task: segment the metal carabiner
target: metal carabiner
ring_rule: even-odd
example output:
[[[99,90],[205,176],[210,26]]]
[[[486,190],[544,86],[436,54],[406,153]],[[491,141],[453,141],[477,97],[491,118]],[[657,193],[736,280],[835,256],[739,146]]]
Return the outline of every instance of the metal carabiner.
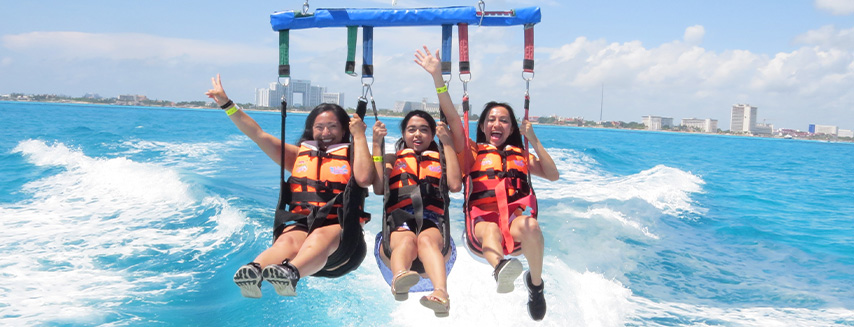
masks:
[[[459,73],[459,78],[461,82],[465,84],[466,83],[470,81],[471,81],[471,73],[464,73],[466,74],[461,73],[460,75]],[[466,78],[463,77],[466,76]]]
[[[284,83],[281,82],[283,77],[281,77],[281,76],[277,78],[277,82],[281,85],[287,87],[290,83],[290,77],[284,77],[285,81]]]
[[[302,14],[304,15],[308,15],[308,11],[310,7],[309,6],[308,0],[305,0],[304,5],[303,3]]]
[[[467,98],[468,96],[467,86],[468,80],[464,81],[462,81],[463,91],[463,98]]]
[[[485,2],[482,0],[480,0],[478,3],[478,7],[481,13],[480,18],[478,25],[478,26],[482,26],[483,19],[486,13],[485,10]]]
[[[361,79],[363,89],[362,96],[364,98],[366,98],[368,94],[370,94],[372,98],[372,91],[371,87],[374,81],[373,77],[364,77],[364,75]],[[370,83],[369,83],[365,81],[370,81]]]
[[[450,85],[449,84],[451,80],[452,74],[444,74],[443,72],[442,77],[444,84],[446,87]],[[445,76],[447,76],[447,80],[445,77]]]
[[[534,76],[534,72],[529,72],[530,73],[530,77],[526,77],[526,75],[525,75],[527,72],[522,72],[522,77],[526,84],[526,89],[525,94],[526,98],[529,94],[530,85],[530,81],[533,80]]]
[[[372,86],[373,81],[372,79],[370,84],[366,83],[363,82],[362,87],[362,94],[360,98],[364,100],[368,100],[368,95],[370,95],[370,98],[373,99],[372,90],[371,86]]]

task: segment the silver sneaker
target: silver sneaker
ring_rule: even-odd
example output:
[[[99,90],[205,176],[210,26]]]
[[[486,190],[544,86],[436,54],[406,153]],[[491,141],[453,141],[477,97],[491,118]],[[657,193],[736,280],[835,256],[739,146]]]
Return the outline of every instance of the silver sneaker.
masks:
[[[262,272],[259,264],[253,262],[240,267],[234,275],[233,278],[234,283],[240,288],[242,296],[250,298],[261,298],[262,296],[261,290]]]
[[[519,277],[523,270],[522,264],[517,258],[502,259],[495,268],[493,275],[497,283],[497,293],[508,293],[514,290],[514,280]]]
[[[295,287],[300,278],[297,268],[286,261],[281,264],[277,264],[269,265],[263,269],[262,274],[264,279],[265,279],[272,284],[277,294],[284,296],[296,296]]]

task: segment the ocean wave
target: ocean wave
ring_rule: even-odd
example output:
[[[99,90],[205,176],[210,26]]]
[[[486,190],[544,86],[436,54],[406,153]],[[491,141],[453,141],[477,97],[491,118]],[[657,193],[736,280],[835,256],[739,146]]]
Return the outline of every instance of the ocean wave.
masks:
[[[548,306],[548,310],[545,319],[537,324],[544,326],[619,326],[631,311],[632,306],[627,299],[631,296],[631,291],[620,283],[597,273],[588,271],[580,272],[571,269],[558,259],[547,255],[544,261],[543,279],[545,283],[544,293]],[[522,277],[516,279],[514,292],[499,295],[495,291],[495,282],[491,277],[492,267],[461,253],[448,280],[448,289],[451,301],[451,320],[453,325],[466,326],[512,326],[529,325],[533,322],[527,312],[527,290]],[[399,326],[433,326],[445,324],[443,318],[437,318],[424,314],[424,308],[416,301],[398,302],[392,314],[392,324]],[[460,247],[457,251],[467,251]]]
[[[0,207],[5,240],[0,247],[4,255],[0,260],[3,271],[0,287],[6,295],[0,308],[3,317],[17,317],[16,322],[31,325],[50,322],[69,323],[96,323],[118,313],[121,304],[142,299],[154,300],[170,292],[190,289],[197,281],[196,275],[210,267],[198,264],[201,257],[220,247],[237,231],[242,228],[244,217],[225,200],[216,196],[203,196],[200,200],[190,186],[183,182],[175,170],[153,163],[139,163],[123,158],[92,158],[61,143],[49,144],[35,139],[20,142],[13,150],[35,166],[60,168],[56,174],[26,183],[20,191],[29,195],[29,199]]]
[[[614,176],[598,167],[597,163],[589,157],[576,151],[563,149],[548,149],[561,175],[559,180],[552,182],[536,177],[533,182],[538,199],[561,200],[577,199],[593,203],[600,203],[612,200],[623,202],[639,199],[651,205],[666,215],[679,216],[687,214],[701,214],[706,210],[696,206],[690,194],[703,192],[702,185],[706,184],[702,178],[680,169],[659,165],[632,175],[624,176]]]
[[[248,138],[241,136],[233,136],[224,142],[199,142],[193,143],[140,140],[134,139],[124,141],[115,145],[117,151],[112,155],[123,156],[129,156],[142,153],[155,157],[158,163],[165,166],[191,170],[204,175],[209,175],[232,168],[223,158],[227,156],[235,149],[239,149],[246,146],[250,142]]]
[[[826,308],[822,309],[758,307],[717,307],[705,305],[671,302],[658,302],[642,297],[631,297],[630,300],[636,307],[623,324],[630,326],[670,326],[681,325],[708,326],[732,325],[743,326],[849,326],[854,325],[854,311],[843,308]]]

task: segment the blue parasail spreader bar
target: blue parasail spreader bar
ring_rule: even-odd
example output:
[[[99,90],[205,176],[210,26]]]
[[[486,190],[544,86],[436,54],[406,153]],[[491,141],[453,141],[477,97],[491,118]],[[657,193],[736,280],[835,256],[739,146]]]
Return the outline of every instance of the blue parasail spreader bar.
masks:
[[[463,23],[472,25],[499,26],[529,25],[539,23],[541,19],[540,7],[528,7],[515,9],[507,11],[487,11],[482,15],[475,7],[467,6],[456,6],[454,7],[426,8],[391,9],[317,8],[313,14],[304,15],[293,11],[281,11],[271,14],[270,19],[273,30],[278,31],[284,30],[331,27],[362,26],[387,27],[400,26],[433,26]]]

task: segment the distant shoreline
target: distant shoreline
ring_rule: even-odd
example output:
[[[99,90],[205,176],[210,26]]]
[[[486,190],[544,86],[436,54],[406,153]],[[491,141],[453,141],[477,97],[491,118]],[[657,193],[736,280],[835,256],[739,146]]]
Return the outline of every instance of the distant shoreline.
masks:
[[[839,142],[850,143],[854,143],[854,139],[850,138],[841,138],[824,135],[818,135],[806,138],[802,137],[789,137],[777,135],[753,135],[722,132],[718,133],[712,133],[688,131],[662,130],[653,130],[629,128],[598,126],[583,126],[568,124],[559,124],[532,122],[533,125],[564,127],[586,128],[629,131],[650,132],[659,132],[679,134],[690,134],[727,136],[761,138],[771,139],[772,138],[834,143]],[[204,109],[218,111],[223,109],[206,106],[142,105],[132,105],[101,103],[65,99],[56,101],[8,100],[3,98],[0,102],[59,104],[86,105],[95,105],[121,107],[156,108],[191,109]],[[240,108],[243,110],[257,112],[279,112],[280,109]],[[308,114],[311,110],[306,110],[299,108],[291,108],[286,111],[292,113]],[[378,114],[378,117],[391,118],[403,118],[404,114],[396,115]],[[355,109],[344,109],[351,113],[355,112]],[[366,116],[374,116],[370,114]]]

